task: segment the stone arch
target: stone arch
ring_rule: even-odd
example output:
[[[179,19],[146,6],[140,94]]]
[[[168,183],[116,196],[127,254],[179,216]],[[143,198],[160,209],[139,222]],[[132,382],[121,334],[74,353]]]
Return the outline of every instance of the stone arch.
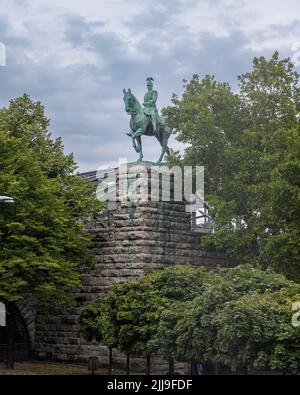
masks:
[[[1,302],[0,306],[2,313],[2,323],[5,324],[0,326],[0,361],[5,361],[8,357],[7,351],[8,347],[12,347],[10,358],[16,361],[21,360],[26,360],[30,359],[34,344],[34,333],[32,325],[33,323],[32,314],[30,314],[28,306],[24,303],[17,302],[19,303],[10,303],[7,305]],[[3,314],[5,318],[5,322],[3,322]]]
[[[33,350],[35,345],[35,314],[33,309],[27,302],[23,300],[16,303],[16,307],[19,313],[23,320],[28,334],[30,345],[30,349]]]

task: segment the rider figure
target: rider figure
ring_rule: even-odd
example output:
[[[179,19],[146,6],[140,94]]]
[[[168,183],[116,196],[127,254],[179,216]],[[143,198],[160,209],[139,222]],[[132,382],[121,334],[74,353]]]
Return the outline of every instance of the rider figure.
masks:
[[[154,79],[152,77],[148,77],[147,80],[147,85],[148,91],[146,94],[145,93],[143,107],[144,105],[144,113],[148,116],[150,116],[152,122],[153,128],[153,133],[158,136],[158,131],[159,127],[158,122],[158,112],[156,107],[157,97],[158,99],[158,94],[156,90],[153,90],[153,83]]]

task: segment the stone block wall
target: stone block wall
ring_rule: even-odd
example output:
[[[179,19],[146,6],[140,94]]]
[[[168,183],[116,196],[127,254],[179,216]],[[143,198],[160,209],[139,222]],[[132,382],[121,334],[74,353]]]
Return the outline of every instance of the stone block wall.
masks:
[[[36,322],[35,331],[35,353],[40,358],[67,361],[86,362],[90,356],[99,356],[101,365],[105,366],[108,361],[108,349],[94,342],[87,342],[79,336],[79,314],[81,306],[104,294],[113,281],[122,281],[126,279],[132,279],[142,276],[146,268],[160,269],[170,266],[184,264],[191,264],[195,266],[205,266],[211,268],[218,265],[227,266],[231,264],[230,259],[224,253],[206,250],[200,247],[199,234],[191,231],[191,215],[185,211],[185,202],[164,202],[138,201],[133,205],[129,201],[117,202],[115,210],[90,222],[90,231],[93,235],[92,251],[96,258],[96,264],[93,270],[84,274],[83,284],[73,290],[75,304],[71,307],[60,312],[58,320],[48,324]],[[146,363],[145,359],[133,359],[131,368],[136,371],[145,370]],[[167,370],[167,366],[154,360],[152,372],[161,373]],[[120,366],[125,366],[126,358],[114,351],[114,361]]]

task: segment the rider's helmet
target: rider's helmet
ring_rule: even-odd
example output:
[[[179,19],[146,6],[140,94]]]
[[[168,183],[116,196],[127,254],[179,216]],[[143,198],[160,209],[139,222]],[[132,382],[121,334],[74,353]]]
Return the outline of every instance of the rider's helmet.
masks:
[[[147,86],[153,86],[153,81],[154,81],[153,77],[148,77],[147,80]]]

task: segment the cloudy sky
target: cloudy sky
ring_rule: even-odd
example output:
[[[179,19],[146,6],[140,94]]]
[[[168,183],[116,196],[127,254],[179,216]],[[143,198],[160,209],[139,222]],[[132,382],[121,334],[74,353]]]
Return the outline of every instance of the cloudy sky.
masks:
[[[300,0],[292,0],[141,0],[0,0],[0,42],[6,46],[6,67],[0,67],[0,106],[6,106],[9,100],[26,92],[34,99],[42,101],[51,120],[51,130],[54,136],[62,136],[67,154],[73,152],[82,172],[97,169],[100,165],[117,163],[120,156],[133,160],[137,158],[126,135],[129,119],[123,108],[122,90],[129,87],[141,100],[146,90],[145,78],[153,75],[159,94],[158,108],[170,104],[171,93],[182,93],[182,78],[190,79],[193,74],[214,74],[218,80],[236,84],[236,76],[251,69],[252,57],[261,55],[270,56],[277,48],[282,56],[291,56],[296,62],[300,61]],[[156,140],[144,137],[144,159],[156,160],[160,150]],[[0,45],[0,64],[3,59],[3,46]],[[172,142],[174,148],[179,143]]]

